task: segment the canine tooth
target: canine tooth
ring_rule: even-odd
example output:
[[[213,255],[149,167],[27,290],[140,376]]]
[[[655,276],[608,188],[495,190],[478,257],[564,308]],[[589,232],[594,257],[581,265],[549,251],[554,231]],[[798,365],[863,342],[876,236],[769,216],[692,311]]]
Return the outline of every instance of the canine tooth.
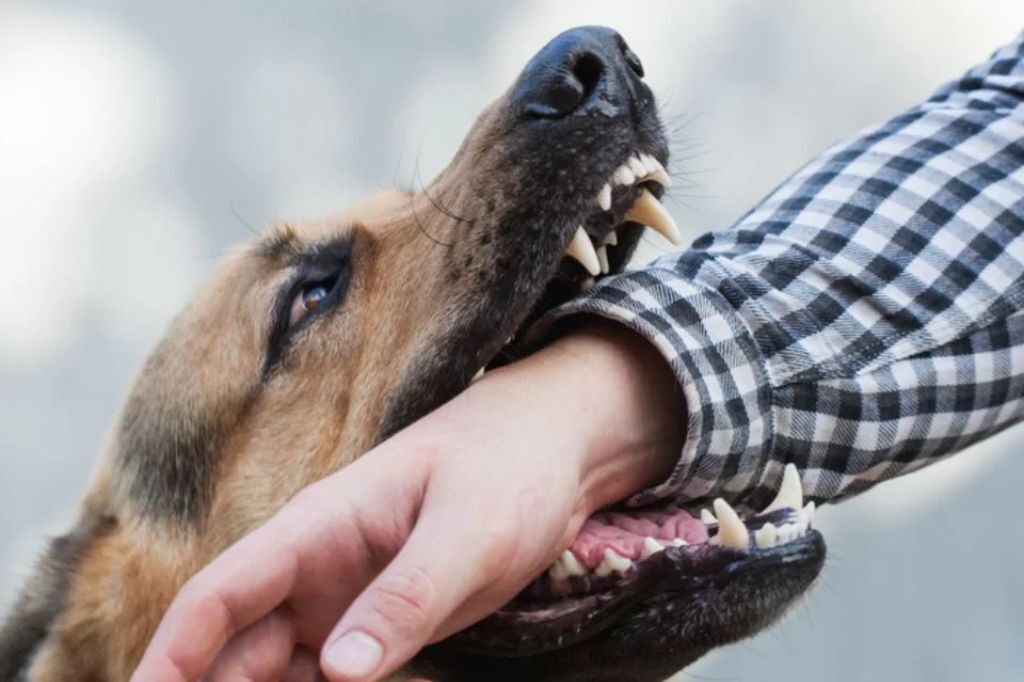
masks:
[[[791,463],[787,463],[784,469],[782,482],[775,498],[765,509],[763,513],[771,512],[784,508],[790,508],[794,510],[800,510],[803,506],[801,482],[796,467]]]
[[[615,230],[611,230],[605,237],[603,241],[603,245],[610,245],[614,246],[618,244],[617,234]]]
[[[658,541],[651,537],[645,537],[643,545],[642,558],[648,558],[654,554],[664,550],[664,546],[659,543]]]
[[[595,574],[600,577],[606,576],[613,572],[625,573],[632,565],[632,561],[619,555],[609,548],[605,550],[603,558],[600,564],[595,570]]]
[[[475,374],[471,380],[471,383],[475,382],[484,376],[485,372],[485,368],[481,367],[479,371]]]
[[[642,189],[640,194],[625,217],[626,220],[634,221],[647,225],[670,241],[674,246],[682,243],[682,237],[674,220],[668,212],[653,196],[647,189]]]
[[[634,174],[626,164],[622,164],[613,174],[613,182],[618,185],[632,185],[636,179]]]
[[[809,527],[808,522],[806,518],[800,518],[793,524],[796,530],[796,537],[803,537],[807,532]]]
[[[600,208],[606,211],[610,209],[611,205],[611,185],[606,183],[597,195],[597,202]]]
[[[674,538],[671,543],[673,547],[679,547],[686,546],[689,544],[681,538]]]
[[[591,275],[595,276],[600,273],[600,263],[592,243],[589,237],[582,226],[579,226],[567,248],[567,254],[578,261]]]
[[[749,536],[746,526],[729,504],[723,498],[716,498],[713,504],[716,516],[719,520],[719,531],[716,536],[719,544],[728,547],[746,550],[749,546]]]
[[[606,247],[602,246],[596,250],[596,251],[601,273],[607,274],[610,270],[610,267],[608,259]]]
[[[759,548],[769,548],[775,545],[777,537],[777,530],[773,523],[767,522],[760,529],[755,532],[755,539],[756,543]]]
[[[572,551],[567,549],[563,553],[560,558],[560,562],[564,567],[568,575],[573,576],[582,576],[587,573],[587,569],[581,564]]]
[[[702,522],[706,525],[713,525],[718,523],[718,520],[710,510],[706,508],[702,508],[700,512],[700,517]]]
[[[644,164],[636,157],[631,157],[627,162],[630,169],[636,178],[641,178],[647,174],[647,170]]]

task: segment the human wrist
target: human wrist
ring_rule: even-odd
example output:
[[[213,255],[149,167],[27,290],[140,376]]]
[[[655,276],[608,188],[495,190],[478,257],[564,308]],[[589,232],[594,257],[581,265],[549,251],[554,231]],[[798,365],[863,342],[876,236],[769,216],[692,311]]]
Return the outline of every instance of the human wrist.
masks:
[[[546,394],[542,401],[560,421],[557,428],[574,441],[566,447],[578,460],[581,510],[589,514],[666,478],[677,460],[685,434],[685,402],[673,372],[665,360],[647,340],[624,326],[595,318],[531,357],[523,368]]]

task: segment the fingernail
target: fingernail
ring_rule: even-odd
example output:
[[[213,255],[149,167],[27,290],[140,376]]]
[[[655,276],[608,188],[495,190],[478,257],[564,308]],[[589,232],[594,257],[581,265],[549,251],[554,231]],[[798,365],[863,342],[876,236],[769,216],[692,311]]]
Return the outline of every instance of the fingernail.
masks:
[[[347,633],[329,646],[325,656],[325,662],[337,673],[351,677],[362,678],[371,674],[378,668],[383,657],[383,647],[377,639],[361,631],[356,630]]]

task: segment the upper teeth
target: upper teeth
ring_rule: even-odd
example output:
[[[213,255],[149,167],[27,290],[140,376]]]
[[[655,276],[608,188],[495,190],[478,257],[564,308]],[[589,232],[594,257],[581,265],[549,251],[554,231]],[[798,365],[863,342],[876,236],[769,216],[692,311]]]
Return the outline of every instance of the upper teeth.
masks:
[[[601,273],[606,274],[610,271],[610,266],[607,253],[607,247],[603,245],[595,251],[596,252],[599,263]]]
[[[628,220],[645,224],[653,229],[675,245],[681,244],[682,240],[681,234],[674,220],[668,212],[647,189],[643,188],[632,207],[624,217]]]
[[[589,237],[581,225],[574,234],[567,248],[567,254],[577,260],[591,275],[595,276],[600,273],[600,262],[594,247]]]
[[[662,164],[650,154],[640,153],[633,156],[613,171],[611,178],[599,191],[596,198],[597,205],[604,212],[612,207],[612,191],[615,186],[629,186],[639,182],[652,181],[666,188],[672,183]],[[682,240],[680,231],[671,216],[645,187],[640,192],[624,219],[647,225],[670,241],[673,245],[679,245]],[[582,225],[577,228],[567,248],[567,254],[575,259],[593,276],[608,272],[607,257],[602,259],[599,251],[595,249]],[[602,245],[616,245],[618,240],[613,229],[604,239]]]

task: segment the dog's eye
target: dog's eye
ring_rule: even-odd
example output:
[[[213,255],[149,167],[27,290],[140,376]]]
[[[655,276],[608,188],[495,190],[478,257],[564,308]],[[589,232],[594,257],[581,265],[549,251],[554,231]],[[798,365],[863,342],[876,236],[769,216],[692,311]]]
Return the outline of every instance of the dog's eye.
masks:
[[[337,280],[325,280],[307,284],[297,293],[291,304],[288,323],[289,327],[295,326],[312,313],[316,312],[323,302],[330,294]]]

